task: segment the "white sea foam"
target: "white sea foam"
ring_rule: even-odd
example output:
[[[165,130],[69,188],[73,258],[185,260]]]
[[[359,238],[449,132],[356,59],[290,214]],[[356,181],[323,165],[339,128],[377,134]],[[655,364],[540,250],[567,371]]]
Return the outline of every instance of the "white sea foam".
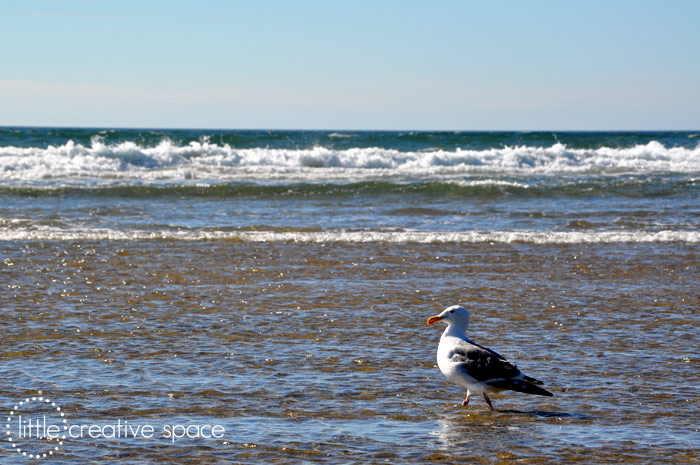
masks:
[[[480,180],[448,180],[448,183],[458,185],[463,187],[482,186],[509,187],[513,187],[526,188],[531,187],[527,184],[517,182],[500,180],[496,179],[484,179]]]
[[[322,147],[303,149],[237,148],[227,145],[213,144],[205,139],[182,146],[165,139],[153,147],[144,147],[132,142],[108,145],[96,136],[89,146],[70,141],[60,146],[40,147],[0,147],[0,180],[27,182],[62,179],[116,179],[141,181],[202,179],[213,180],[275,180],[302,181],[365,180],[399,177],[426,179],[441,179],[472,174],[496,173],[500,174],[539,175],[597,173],[645,173],[664,172],[693,173],[700,172],[700,148],[665,147],[657,142],[626,148],[573,149],[558,143],[548,147],[507,147],[482,150],[439,150],[408,152],[374,147],[338,150]]]
[[[471,231],[465,232],[443,231],[347,231],[337,230],[315,231],[235,231],[169,230],[118,230],[103,228],[80,229],[74,228],[61,228],[44,226],[25,228],[0,228],[0,241],[36,240],[47,241],[96,240],[121,241],[152,240],[193,241],[215,240],[269,243],[280,242],[323,243],[509,243],[554,244],[611,243],[700,243],[700,231],[659,231],[655,232],[633,231],[563,232],[525,231]]]

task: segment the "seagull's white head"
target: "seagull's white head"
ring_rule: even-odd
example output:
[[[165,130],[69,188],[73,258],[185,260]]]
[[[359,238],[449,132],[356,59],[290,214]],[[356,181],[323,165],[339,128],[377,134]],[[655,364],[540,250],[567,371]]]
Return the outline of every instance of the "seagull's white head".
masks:
[[[431,317],[427,320],[427,324],[431,325],[439,321],[444,321],[450,326],[454,326],[464,330],[469,326],[469,309],[456,305],[447,308],[439,314]]]

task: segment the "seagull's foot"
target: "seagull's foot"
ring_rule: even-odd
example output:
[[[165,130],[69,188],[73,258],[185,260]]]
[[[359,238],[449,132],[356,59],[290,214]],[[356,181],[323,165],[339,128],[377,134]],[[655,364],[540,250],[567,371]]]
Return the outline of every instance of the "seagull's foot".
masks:
[[[487,396],[485,392],[484,391],[483,396],[491,411],[494,411],[494,407],[493,409],[492,403],[488,396]]]
[[[463,402],[462,401],[462,406],[467,406],[469,402],[470,398],[470,396],[468,393],[467,395]]]

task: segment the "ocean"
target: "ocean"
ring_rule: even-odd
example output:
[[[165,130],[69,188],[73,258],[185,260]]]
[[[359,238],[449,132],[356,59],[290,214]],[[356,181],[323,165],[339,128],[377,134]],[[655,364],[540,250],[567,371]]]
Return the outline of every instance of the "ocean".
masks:
[[[466,461],[470,463],[698,463],[700,459],[700,357],[700,132],[440,132],[103,129],[3,127],[0,131],[0,278],[4,335],[0,347],[0,407],[7,413],[0,463],[33,463],[37,456],[53,463],[414,463]],[[513,360],[527,374],[543,380],[554,398],[508,393],[493,395],[495,413],[478,399],[462,408],[463,391],[443,378],[434,360],[441,330],[425,323],[428,317],[455,303],[472,309],[470,337]],[[27,435],[19,416],[54,421],[59,437]]]

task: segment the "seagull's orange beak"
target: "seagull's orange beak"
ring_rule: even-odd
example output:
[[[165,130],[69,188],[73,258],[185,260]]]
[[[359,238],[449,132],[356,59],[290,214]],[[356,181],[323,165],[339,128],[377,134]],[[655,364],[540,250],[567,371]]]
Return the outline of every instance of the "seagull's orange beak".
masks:
[[[436,316],[430,316],[432,317],[428,318],[427,323],[429,325],[431,325],[443,319],[444,318],[438,315],[434,315]]]

